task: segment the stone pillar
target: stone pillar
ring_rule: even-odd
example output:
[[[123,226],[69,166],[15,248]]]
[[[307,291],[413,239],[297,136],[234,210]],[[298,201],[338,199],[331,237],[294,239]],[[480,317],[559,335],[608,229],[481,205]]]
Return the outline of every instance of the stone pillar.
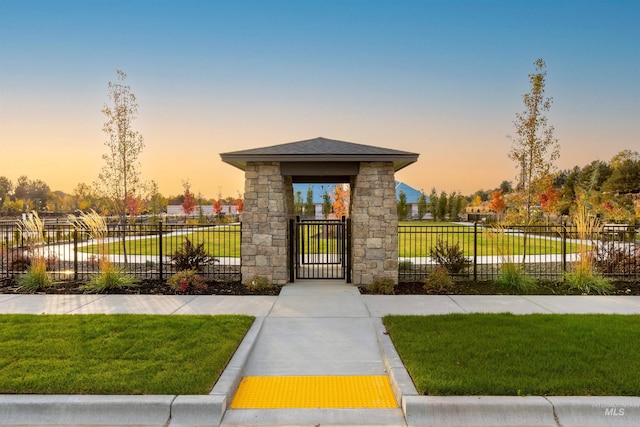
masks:
[[[265,277],[275,284],[284,284],[288,282],[289,275],[288,264],[288,229],[289,205],[286,194],[292,192],[291,179],[281,176],[279,162],[249,162],[245,170],[245,192],[244,209],[242,214],[241,271],[243,281],[249,280],[254,276],[261,276]],[[290,188],[286,188],[285,180]]]
[[[391,278],[396,284],[398,279],[398,223],[393,162],[361,162],[359,174],[352,180],[350,214],[352,231],[351,250],[352,272],[352,282],[356,285],[364,285],[372,283],[376,278]]]

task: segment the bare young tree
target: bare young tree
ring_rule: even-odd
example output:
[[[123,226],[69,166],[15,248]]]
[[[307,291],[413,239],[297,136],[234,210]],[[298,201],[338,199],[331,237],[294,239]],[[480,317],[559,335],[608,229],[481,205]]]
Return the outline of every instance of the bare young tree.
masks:
[[[509,136],[512,142],[512,146],[509,156],[520,168],[520,173],[518,189],[523,194],[524,214],[524,223],[529,226],[532,222],[532,209],[536,195],[542,192],[545,183],[554,167],[554,163],[559,157],[559,143],[554,137],[554,127],[549,125],[545,114],[550,108],[553,98],[545,98],[546,72],[546,63],[541,59],[537,59],[534,63],[536,68],[535,73],[529,75],[531,86],[530,92],[523,95],[524,111],[516,114],[515,127],[515,136]],[[523,238],[523,248],[522,265],[524,266],[527,254],[527,233],[525,232]]]
[[[515,127],[515,135],[509,137],[513,143],[509,156],[520,168],[520,173],[518,189],[524,195],[525,222],[530,225],[534,196],[541,191],[544,179],[554,168],[554,163],[559,157],[559,143],[554,137],[554,127],[549,125],[545,114],[550,108],[553,98],[545,98],[546,72],[546,63],[541,59],[537,59],[534,63],[536,68],[535,73],[529,75],[531,86],[530,92],[523,95],[524,111],[516,114]]]
[[[108,96],[110,104],[105,104],[101,111],[107,117],[103,129],[108,138],[104,145],[108,148],[107,153],[102,156],[106,163],[99,175],[99,187],[104,196],[110,200],[114,214],[118,217],[121,228],[121,240],[125,263],[127,263],[126,236],[127,199],[134,196],[140,184],[140,166],[138,158],[144,146],[142,135],[133,129],[132,124],[138,113],[138,106],[135,94],[131,90],[130,86],[125,85],[126,75],[122,70],[117,70],[117,82],[108,82]]]

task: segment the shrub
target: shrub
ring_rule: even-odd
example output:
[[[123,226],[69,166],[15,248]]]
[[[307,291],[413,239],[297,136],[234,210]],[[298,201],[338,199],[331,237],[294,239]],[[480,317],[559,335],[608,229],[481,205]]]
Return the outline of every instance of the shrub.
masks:
[[[53,285],[53,280],[47,270],[47,261],[43,258],[37,258],[32,261],[27,270],[28,271],[19,277],[18,282],[20,288],[31,290],[36,290]]]
[[[414,266],[413,262],[409,260],[401,260],[398,265],[399,271],[408,272],[408,271],[412,271]]]
[[[245,281],[244,285],[250,290],[259,292],[268,290],[273,288],[274,286],[267,277],[255,275],[249,280]]]
[[[57,255],[55,254],[50,253],[45,259],[46,267],[48,270],[52,270],[55,268],[56,264],[59,260]]]
[[[51,285],[53,281],[47,270],[48,263],[49,258],[51,264],[55,263],[55,257],[47,256],[45,249],[45,237],[44,222],[39,218],[38,213],[34,211],[17,223],[23,241],[27,250],[27,255],[23,252],[16,252],[21,256],[12,263],[12,267],[24,267],[24,263],[28,260],[29,266],[26,273],[18,279],[20,287],[31,290],[36,290]]]
[[[587,207],[583,198],[578,201],[579,209],[574,217],[580,243],[580,249],[579,260],[575,263],[573,272],[569,272],[565,274],[565,280],[568,282],[571,289],[576,289],[586,294],[594,292],[600,294],[605,294],[611,292],[614,288],[605,278],[599,275],[595,274],[594,269],[598,255],[598,251],[603,249],[598,249],[598,243],[594,243],[594,237],[602,232],[603,227],[598,218],[587,211]],[[609,254],[601,253],[600,257],[603,261],[609,258]],[[597,247],[595,251],[591,250],[593,246]]]
[[[204,248],[204,243],[202,243],[195,245],[187,237],[182,247],[177,250],[171,257],[172,262],[175,264],[178,271],[189,270],[193,270],[200,271],[203,265],[217,260],[207,254]]]
[[[107,258],[102,258],[100,262],[100,272],[85,285],[81,288],[88,292],[101,292],[110,289],[120,289],[125,287],[134,286],[136,283],[136,279],[128,275],[121,269],[112,263]]]
[[[436,291],[441,292],[447,290],[453,286],[453,282],[450,277],[449,272],[444,266],[438,266],[429,273],[425,280],[424,287],[425,291]]]
[[[391,278],[385,277],[379,277],[375,278],[373,282],[367,286],[368,291],[375,294],[379,294],[390,295],[394,294],[395,290],[395,282]]]
[[[458,243],[451,245],[442,239],[438,238],[435,245],[430,250],[430,255],[438,265],[445,267],[450,274],[456,274],[461,272],[470,264],[470,260],[465,257],[463,252]]]
[[[640,249],[631,247],[633,246],[622,245],[616,242],[608,241],[610,242],[602,242],[596,245],[592,256],[595,269],[602,274],[635,274],[640,273]]]
[[[538,285],[534,278],[526,274],[526,273],[522,267],[512,262],[503,262],[502,266],[496,279],[496,283],[501,286],[508,289],[514,289],[518,291],[526,293],[531,292],[537,289]]]
[[[568,282],[571,289],[576,289],[586,294],[596,293],[603,295],[607,294],[613,291],[615,288],[607,279],[594,273],[590,265],[577,264],[573,272],[567,272],[564,279]]]
[[[93,269],[99,269],[100,267],[100,257],[99,257],[95,255],[90,255],[87,260],[87,265]]]
[[[9,271],[27,271],[31,263],[31,258],[28,253],[21,249],[17,249],[12,251],[9,255],[8,267]]]
[[[201,275],[197,274],[196,270],[190,269],[178,272],[174,274],[169,278],[167,283],[175,290],[181,292],[186,292],[192,290],[203,290],[207,288],[205,280]]]

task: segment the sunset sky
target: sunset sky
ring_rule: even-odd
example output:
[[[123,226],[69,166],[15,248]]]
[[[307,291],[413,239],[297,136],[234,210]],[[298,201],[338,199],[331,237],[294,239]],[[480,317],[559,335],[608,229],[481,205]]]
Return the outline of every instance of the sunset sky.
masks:
[[[190,181],[192,191],[206,197],[235,196],[243,191],[244,173],[220,161],[220,153],[321,137],[420,153],[419,161],[396,174],[398,179],[417,189],[473,192],[497,187],[503,180],[515,180],[516,166],[507,156],[516,113],[523,110],[522,95],[530,90],[528,74],[534,72],[533,62],[540,57],[547,62],[547,95],[555,99],[548,116],[562,149],[558,169],[582,166],[596,159],[607,161],[622,149],[640,150],[640,0],[567,1],[445,0],[391,1],[374,0],[178,1],[150,0],[0,0],[0,174],[16,182],[20,175],[45,181],[52,189],[71,193],[79,183],[93,183],[103,165],[102,154],[106,152],[101,109],[107,101],[107,82],[116,80],[116,69],[122,69],[139,102],[139,116],[133,125],[144,137],[145,147],[140,159],[143,180],[155,180],[164,196],[182,194],[182,181]]]

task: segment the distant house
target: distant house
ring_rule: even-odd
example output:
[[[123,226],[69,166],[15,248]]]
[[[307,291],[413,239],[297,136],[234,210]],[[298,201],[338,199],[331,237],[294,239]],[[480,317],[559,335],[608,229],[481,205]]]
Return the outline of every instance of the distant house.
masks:
[[[216,215],[213,205],[207,204],[209,205],[200,205],[195,207],[194,211],[187,216],[193,217],[197,217],[201,213],[207,216],[211,216]],[[172,216],[186,215],[183,209],[182,205],[167,205],[167,215]],[[226,214],[237,214],[237,206],[225,204],[226,205],[222,205],[221,213]]]
[[[334,200],[334,189],[337,184],[307,184],[293,183],[294,199],[299,191],[302,203],[306,203],[306,197],[308,189],[311,188],[313,192],[313,202],[315,206],[315,219],[323,219],[324,215],[322,214],[323,196],[325,192],[331,197],[331,204]],[[395,181],[396,185],[396,200],[399,200],[400,192],[405,192],[407,203],[410,207],[410,211],[409,218],[418,218],[418,202],[421,192],[400,181]],[[429,203],[429,197],[426,196],[427,203]]]
[[[413,188],[406,184],[396,180],[396,199],[399,200],[400,194],[402,191],[405,195],[407,204],[410,206],[409,215],[409,219],[418,219],[418,204],[421,193],[420,191]],[[428,195],[425,195],[426,203],[428,204],[430,199]],[[425,217],[430,214],[426,213]]]

